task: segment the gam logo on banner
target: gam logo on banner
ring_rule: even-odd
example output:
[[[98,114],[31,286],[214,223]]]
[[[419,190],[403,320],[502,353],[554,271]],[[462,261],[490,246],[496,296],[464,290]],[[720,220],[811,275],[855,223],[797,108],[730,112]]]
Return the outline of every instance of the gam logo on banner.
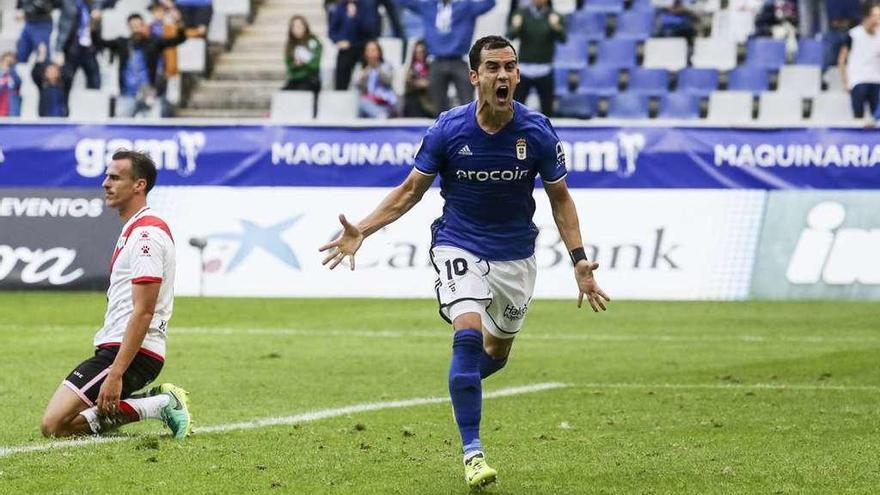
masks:
[[[567,165],[568,171],[597,173],[608,172],[615,173],[624,178],[630,177],[635,173],[639,156],[646,145],[646,136],[642,133],[636,133],[618,132],[615,140],[601,141],[577,141],[573,142],[565,141],[561,142],[565,154],[569,159]]]
[[[78,141],[75,150],[77,166],[76,170],[82,176],[91,178],[101,176],[112,159],[112,155],[120,149],[126,149],[147,152],[154,160],[159,170],[173,170],[183,177],[191,176],[197,170],[197,159],[201,151],[206,146],[206,137],[204,132],[196,132],[178,131],[172,139],[134,139],[116,138],[112,139],[92,138],[85,138]]]

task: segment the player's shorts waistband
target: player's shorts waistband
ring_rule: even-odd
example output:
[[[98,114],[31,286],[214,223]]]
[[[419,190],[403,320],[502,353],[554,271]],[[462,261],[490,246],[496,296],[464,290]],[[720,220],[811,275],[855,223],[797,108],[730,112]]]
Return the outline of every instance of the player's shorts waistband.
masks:
[[[156,360],[164,363],[165,360],[164,356],[150,350],[143,347],[139,349],[138,353]],[[101,349],[110,348],[117,348],[121,347],[121,343],[111,342],[109,343],[103,343],[98,345],[97,348]]]

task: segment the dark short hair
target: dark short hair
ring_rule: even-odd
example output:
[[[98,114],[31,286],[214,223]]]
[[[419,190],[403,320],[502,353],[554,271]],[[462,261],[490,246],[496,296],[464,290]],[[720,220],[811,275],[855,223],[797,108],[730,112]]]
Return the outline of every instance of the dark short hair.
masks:
[[[513,50],[515,56],[517,56],[516,50],[508,39],[502,36],[495,35],[491,35],[480,38],[474,43],[469,52],[469,61],[471,70],[477,71],[481,61],[481,52],[484,50],[488,50],[509,47]]]
[[[145,194],[150,192],[155,184],[157,175],[157,168],[150,156],[146,153],[135,151],[122,149],[115,152],[112,156],[112,160],[129,160],[131,164],[132,173],[134,180],[143,179],[146,181],[146,185]]]
[[[862,8],[862,15],[864,19],[870,16],[873,9],[877,7],[880,7],[880,3],[876,1],[867,1],[863,3]]]
[[[139,20],[143,21],[143,18],[140,14],[136,13],[131,13],[127,18],[127,23],[133,20],[134,19],[139,19]]]

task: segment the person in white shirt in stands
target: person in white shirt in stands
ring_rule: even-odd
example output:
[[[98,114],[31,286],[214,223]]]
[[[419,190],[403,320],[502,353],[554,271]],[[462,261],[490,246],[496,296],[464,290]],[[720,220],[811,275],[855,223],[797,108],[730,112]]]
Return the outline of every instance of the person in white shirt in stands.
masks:
[[[880,5],[870,3],[865,6],[863,18],[861,24],[851,29],[838,56],[838,63],[845,87],[849,89],[854,114],[856,118],[863,118],[865,104],[867,103],[872,114],[876,115],[880,98],[880,31]]]
[[[139,396],[132,395],[153,381],[162,369],[165,357],[167,324],[172,314],[175,267],[175,251],[173,238],[167,224],[147,206],[146,197],[156,181],[156,166],[147,154],[121,150],[113,155],[103,183],[106,205],[117,210],[125,223],[113,253],[104,325],[94,337],[95,355],[78,365],[59,386],[48,405],[41,424],[41,433],[48,438],[109,432],[127,423],[149,419],[162,420],[171,430],[175,438],[181,439],[191,434],[192,422],[188,407],[188,392],[168,382]]]

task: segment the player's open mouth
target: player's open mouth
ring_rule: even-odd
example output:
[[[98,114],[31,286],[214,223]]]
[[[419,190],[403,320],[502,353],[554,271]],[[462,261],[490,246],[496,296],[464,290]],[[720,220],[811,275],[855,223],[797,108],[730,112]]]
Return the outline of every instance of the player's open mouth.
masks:
[[[506,101],[508,97],[509,93],[509,88],[506,86],[499,86],[496,90],[496,96],[498,100],[502,101]]]

